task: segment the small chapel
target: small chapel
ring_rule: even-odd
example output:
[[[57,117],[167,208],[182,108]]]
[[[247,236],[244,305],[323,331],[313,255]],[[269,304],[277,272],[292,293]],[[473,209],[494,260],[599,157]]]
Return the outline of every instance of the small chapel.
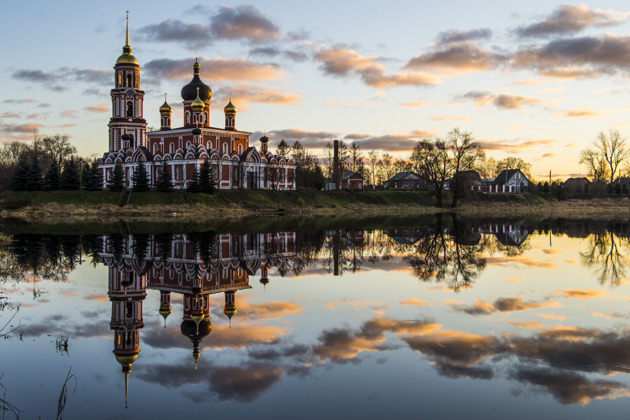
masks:
[[[161,125],[158,131],[148,131],[143,111],[144,92],[140,88],[140,66],[129,44],[129,25],[127,16],[125,45],[114,66],[115,80],[111,91],[112,113],[109,123],[109,150],[98,161],[103,187],[107,188],[111,182],[115,165],[119,162],[123,168],[126,188],[133,188],[133,175],[139,163],[143,162],[146,168],[150,186],[154,186],[165,161],[175,189],[184,189],[191,183],[195,169],[199,170],[206,160],[210,163],[216,189],[259,189],[296,190],[295,165],[292,159],[274,155],[268,149],[269,139],[266,135],[260,138],[259,150],[249,144],[251,132],[237,130],[236,120],[237,110],[230,99],[224,110],[224,128],[210,126],[212,89],[201,80],[199,63],[196,58],[192,68],[192,80],[181,89],[183,109],[183,125],[172,127],[172,109],[166,99],[159,109]]]

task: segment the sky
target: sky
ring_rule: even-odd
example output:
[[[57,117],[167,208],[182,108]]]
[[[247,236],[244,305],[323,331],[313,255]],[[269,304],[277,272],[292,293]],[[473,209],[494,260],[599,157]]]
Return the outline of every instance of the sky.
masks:
[[[214,127],[224,127],[223,109],[230,96],[238,109],[236,129],[252,132],[252,145],[266,131],[273,149],[280,140],[297,141],[316,152],[333,139],[355,142],[365,151],[387,152],[406,159],[418,140],[428,137],[444,137],[454,128],[469,131],[492,158],[519,157],[531,163],[534,178],[577,176],[586,172],[579,164],[579,153],[591,145],[600,131],[619,130],[624,137],[630,136],[629,109],[625,96],[630,92],[630,8],[626,2],[604,0],[589,4],[531,0],[517,5],[502,1],[347,1],[289,2],[273,1],[210,3],[147,1],[71,1],[55,2],[25,0],[3,4],[0,25],[4,40],[0,69],[0,142],[31,141],[35,135],[67,134],[82,156],[100,157],[108,147],[107,124],[112,113],[109,92],[114,83],[113,66],[124,45],[125,11],[129,10],[130,44],[141,67],[141,89],[145,91],[144,115],[150,127],[159,128],[159,108],[166,94],[173,111],[173,126],[183,125],[180,89],[191,80],[195,55],[199,56],[202,80],[213,89],[210,122]]]

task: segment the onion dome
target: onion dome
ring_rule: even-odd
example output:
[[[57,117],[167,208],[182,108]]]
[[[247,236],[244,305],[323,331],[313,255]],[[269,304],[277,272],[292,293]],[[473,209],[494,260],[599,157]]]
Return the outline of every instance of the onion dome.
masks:
[[[123,134],[121,138],[123,139],[121,140],[126,140],[124,141],[130,140],[131,137],[132,136],[127,133]],[[125,282],[124,280],[123,283]]]
[[[117,361],[121,366],[123,370],[123,372],[127,371],[127,372],[131,370],[131,366],[135,361],[138,357],[138,353],[132,353],[134,354],[120,355],[115,355],[115,358]]]
[[[264,136],[260,138],[260,142],[264,143],[268,143],[270,139],[265,135],[262,135]]]
[[[209,101],[212,96],[212,90],[207,85],[202,82],[200,78],[199,73],[200,66],[197,59],[196,60],[194,66],[193,65],[194,73],[193,78],[191,82],[183,87],[181,91],[181,95],[184,101],[191,101],[195,99],[195,96],[197,96],[203,101]],[[199,90],[197,93],[197,89]]]
[[[129,64],[138,66],[139,64],[137,60],[131,53],[132,50],[129,44],[129,33],[128,16],[127,14],[126,33],[126,41],[123,47],[123,55],[119,56],[116,62],[116,65],[123,64]]]
[[[197,94],[197,95],[191,106],[193,110],[202,110],[205,108],[205,104],[204,103],[201,99],[199,95],[199,91],[200,91],[199,87],[196,88]]]
[[[197,364],[200,353],[200,343],[204,337],[210,334],[212,327],[211,323],[207,319],[203,319],[197,324],[192,320],[186,320],[182,321],[181,327],[181,333],[190,339],[193,345],[193,357],[195,361],[195,369],[197,368]]]
[[[231,97],[229,103],[225,106],[224,110],[225,114],[236,114],[237,110],[235,106],[231,103]]]
[[[163,114],[169,114],[172,112],[172,108],[170,106],[167,102],[166,97],[166,92],[165,95],[165,101],[163,105],[159,108],[160,113]]]
[[[234,306],[230,307],[225,307],[224,310],[224,314],[230,319],[232,318],[237,311],[236,307]]]
[[[196,128],[192,130],[192,134],[195,136],[199,136],[202,132],[197,126]]]
[[[161,307],[159,310],[159,314],[163,317],[164,321],[164,328],[166,328],[166,320],[171,313],[172,311],[170,307]]]

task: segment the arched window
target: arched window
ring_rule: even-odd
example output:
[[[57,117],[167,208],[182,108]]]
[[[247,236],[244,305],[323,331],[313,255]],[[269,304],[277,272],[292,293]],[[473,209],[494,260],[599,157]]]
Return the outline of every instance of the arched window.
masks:
[[[158,149],[158,145],[159,144],[155,143],[153,145],[153,154],[157,154]]]
[[[172,154],[174,153],[174,145],[175,144],[171,143],[169,145],[169,153]]]
[[[190,147],[191,143],[190,141],[187,141],[186,146],[187,149]]]
[[[128,101],[127,104],[127,112],[126,116],[128,117],[132,117],[133,115],[133,103],[132,101]]]
[[[186,111],[186,124],[190,124],[190,112],[188,111]]]
[[[132,87],[132,77],[129,73],[127,76],[127,87]]]
[[[223,145],[223,154],[227,154],[228,152],[228,147],[227,142],[224,142]]]
[[[120,74],[118,74],[118,87],[121,87],[122,85],[122,75]]]
[[[203,122],[204,124],[208,123],[208,113],[206,112],[204,112],[204,118]]]
[[[206,148],[208,151],[211,150],[211,143],[212,142],[208,141],[206,147]]]
[[[238,146],[238,153],[239,155],[242,154],[242,146],[240,143]]]

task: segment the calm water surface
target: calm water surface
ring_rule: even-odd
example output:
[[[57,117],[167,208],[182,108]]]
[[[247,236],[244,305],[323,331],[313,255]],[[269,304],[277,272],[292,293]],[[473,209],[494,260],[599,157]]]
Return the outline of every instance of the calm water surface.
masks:
[[[609,222],[577,222],[469,221],[448,219],[353,229],[336,226],[307,230],[316,224],[304,220],[296,231],[211,232],[178,234],[54,235],[12,234],[1,255],[6,277],[0,284],[0,327],[4,336],[0,343],[1,398],[21,411],[21,418],[55,418],[59,407],[67,419],[208,418],[258,419],[265,418],[511,418],[522,419],[627,418],[630,407],[630,288],[628,280],[629,225]],[[65,380],[67,393],[65,406],[57,407]],[[13,412],[5,411],[6,418],[16,418]]]

